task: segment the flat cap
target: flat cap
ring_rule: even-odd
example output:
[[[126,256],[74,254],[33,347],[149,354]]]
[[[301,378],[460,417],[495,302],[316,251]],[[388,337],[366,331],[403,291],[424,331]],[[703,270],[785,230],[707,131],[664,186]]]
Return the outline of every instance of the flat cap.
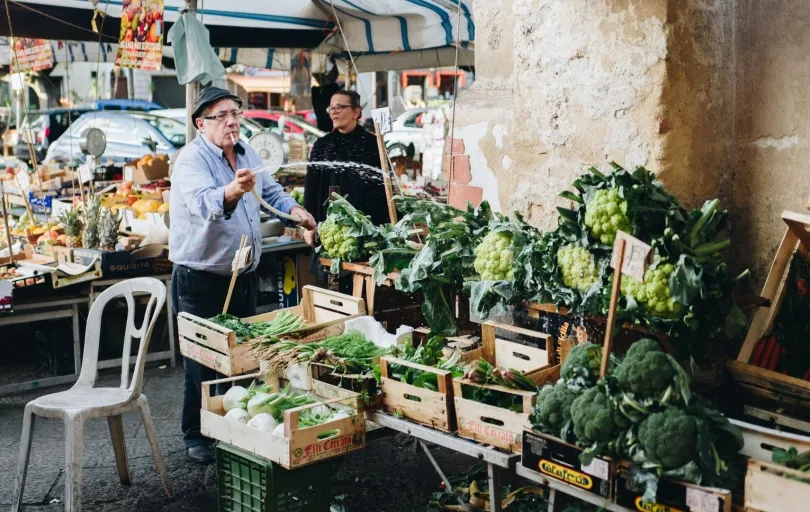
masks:
[[[196,119],[201,116],[204,109],[208,106],[223,99],[230,99],[235,101],[241,108],[242,102],[241,98],[232,94],[228,90],[216,87],[210,86],[202,89],[197,96],[194,103],[194,110],[192,116],[192,122],[196,124]]]

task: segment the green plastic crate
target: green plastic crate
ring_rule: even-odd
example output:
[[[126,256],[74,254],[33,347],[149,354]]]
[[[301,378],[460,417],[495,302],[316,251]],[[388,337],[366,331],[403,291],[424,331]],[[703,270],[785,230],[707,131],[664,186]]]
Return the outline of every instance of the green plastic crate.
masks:
[[[317,512],[328,511],[330,506],[332,476],[337,465],[336,459],[309,465],[293,470],[287,470],[277,464],[224,443],[219,443],[216,448],[219,503],[219,512]]]

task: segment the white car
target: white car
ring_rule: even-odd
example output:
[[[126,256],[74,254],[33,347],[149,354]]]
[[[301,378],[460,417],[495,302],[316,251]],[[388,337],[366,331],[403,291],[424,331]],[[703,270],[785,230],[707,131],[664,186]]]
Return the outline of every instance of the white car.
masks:
[[[384,135],[384,139],[388,153],[390,157],[401,156],[408,156],[414,159],[418,159],[422,151],[422,147],[423,129],[421,116],[427,112],[437,110],[430,108],[420,108],[408,110],[398,116],[392,123],[392,131]],[[409,147],[413,143],[413,154],[411,157]]]

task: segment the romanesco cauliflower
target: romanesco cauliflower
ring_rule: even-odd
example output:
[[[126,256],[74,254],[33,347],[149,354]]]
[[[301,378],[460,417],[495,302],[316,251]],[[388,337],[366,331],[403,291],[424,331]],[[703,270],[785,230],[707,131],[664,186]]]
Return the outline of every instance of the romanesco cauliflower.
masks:
[[[349,228],[344,226],[340,226],[331,219],[328,219],[319,225],[319,234],[323,247],[329,256],[347,261],[353,261],[361,257],[358,239],[347,235]]]
[[[512,235],[504,231],[499,232],[492,232],[485,236],[475,250],[475,256],[474,267],[476,271],[480,276],[482,280],[490,280],[501,281],[514,279],[514,275],[512,266],[513,254],[511,249],[512,241]]]
[[[681,313],[683,306],[671,297],[669,285],[669,280],[676,267],[670,263],[664,263],[646,271],[643,283],[629,276],[622,277],[621,288],[623,295],[631,297],[644,306],[652,315],[664,318],[675,318]]]
[[[584,291],[591,287],[599,278],[600,270],[594,259],[593,255],[584,248],[579,246],[564,246],[559,249],[557,253],[557,261],[562,273],[563,281],[566,286],[580,291]]]
[[[590,230],[591,237],[605,244],[611,244],[615,241],[616,232],[620,230],[630,233],[632,229],[632,225],[627,215],[627,201],[620,197],[617,189],[604,189],[596,191],[590,202],[586,205],[584,223]]]

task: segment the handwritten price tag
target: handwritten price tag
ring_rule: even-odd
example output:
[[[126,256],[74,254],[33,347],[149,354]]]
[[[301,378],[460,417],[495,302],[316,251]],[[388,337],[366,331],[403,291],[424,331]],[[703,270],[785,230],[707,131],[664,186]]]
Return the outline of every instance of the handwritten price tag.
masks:
[[[643,281],[647,265],[651,262],[651,246],[632,236],[622,231],[618,231],[615,238],[610,266],[615,269],[619,266],[619,250],[621,243],[625,244],[623,261],[621,265],[621,270],[622,274],[628,275],[640,281]]]
[[[392,131],[393,130],[391,112],[389,107],[383,107],[385,108],[373,109],[372,113],[373,122],[379,126],[380,134],[382,135]]]
[[[0,312],[9,313],[13,312],[13,288],[12,281],[8,280],[0,280]]]
[[[235,271],[240,270],[249,266],[252,261],[252,246],[247,246],[242,249],[237,251],[235,255],[234,259],[232,263],[232,269]]]

